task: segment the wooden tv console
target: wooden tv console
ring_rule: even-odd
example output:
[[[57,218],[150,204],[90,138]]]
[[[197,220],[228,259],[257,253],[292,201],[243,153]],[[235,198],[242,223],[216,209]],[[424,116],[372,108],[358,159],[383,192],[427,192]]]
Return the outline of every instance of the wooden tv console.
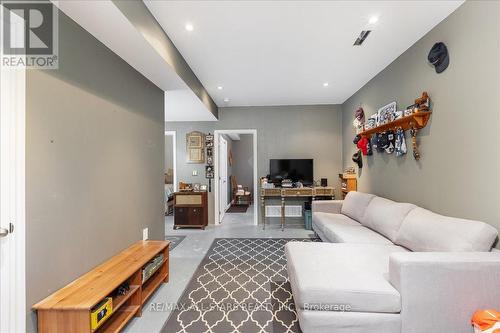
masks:
[[[301,188],[261,188],[261,209],[263,229],[265,229],[266,225],[266,215],[265,213],[266,199],[272,199],[281,198],[281,211],[280,222],[282,231],[284,230],[285,222],[285,211],[286,207],[285,198],[311,198],[314,200],[319,197],[328,197],[335,200],[335,189],[332,187],[303,187]]]
[[[38,312],[38,333],[111,333],[120,332],[132,318],[142,316],[142,307],[146,301],[162,283],[169,281],[169,241],[139,241],[56,292],[32,307]],[[105,297],[113,297],[111,314],[97,329],[91,330],[90,310],[96,305],[100,303]],[[163,262],[157,271],[143,283],[142,278],[142,267],[160,253],[163,253]],[[125,282],[129,282],[130,288],[125,295],[116,295],[114,291]]]

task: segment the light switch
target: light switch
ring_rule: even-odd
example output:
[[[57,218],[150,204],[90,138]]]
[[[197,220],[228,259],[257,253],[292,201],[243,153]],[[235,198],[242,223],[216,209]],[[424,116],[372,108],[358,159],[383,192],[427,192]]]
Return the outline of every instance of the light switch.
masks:
[[[149,235],[148,228],[144,228],[143,231],[143,240],[147,240],[149,239]]]
[[[192,172],[192,176],[197,176],[198,174],[197,170],[193,170]]]

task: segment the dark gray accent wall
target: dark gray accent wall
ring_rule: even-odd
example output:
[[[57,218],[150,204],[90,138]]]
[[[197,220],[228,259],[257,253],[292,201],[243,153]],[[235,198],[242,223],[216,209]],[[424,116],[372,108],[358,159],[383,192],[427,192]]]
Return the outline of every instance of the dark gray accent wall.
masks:
[[[423,91],[428,91],[433,103],[433,114],[428,125],[419,135],[421,158],[418,162],[413,159],[410,141],[408,155],[402,158],[391,155],[375,153],[373,157],[364,158],[364,167],[359,174],[359,190],[374,193],[394,200],[411,202],[442,214],[485,221],[500,228],[499,192],[500,182],[496,172],[500,169],[500,156],[498,146],[498,135],[500,128],[500,114],[497,107],[500,88],[500,1],[468,1],[459,8],[403,54],[343,104],[343,159],[344,167],[353,165],[351,157],[355,150],[352,140],[355,134],[352,124],[354,110],[361,105],[368,116],[384,105],[395,100],[402,107],[412,104],[414,100]],[[444,73],[437,74],[427,62],[428,51],[438,40],[446,43],[450,56],[450,65]]]
[[[151,239],[162,239],[164,235],[163,199],[164,137],[164,93],[65,15],[59,11],[59,70],[27,70],[26,105],[26,224],[26,252],[27,332],[36,332],[36,315],[30,309],[32,305],[142,238],[142,229],[148,227]]]
[[[217,118],[218,116],[218,108],[204,87],[171,40],[143,2],[144,1],[134,1],[112,0],[117,7],[126,17],[149,42],[182,79],[186,84],[198,97],[212,114]]]
[[[186,133],[197,130],[206,133],[212,133],[216,130],[257,129],[258,145],[257,151],[258,159],[258,173],[259,177],[267,175],[269,171],[269,160],[273,158],[313,158],[315,179],[328,178],[329,183],[338,189],[338,174],[342,169],[342,114],[340,105],[317,105],[313,106],[273,106],[220,108],[219,113],[219,122],[166,122],[166,129],[176,131],[177,145],[177,180],[192,183],[208,183],[204,175],[204,164],[186,164]],[[214,223],[214,200],[212,191],[209,196],[209,223]],[[192,177],[192,170],[198,170],[198,176]],[[341,195],[338,190],[337,196]]]
[[[233,142],[232,152],[233,158],[233,175],[236,179],[238,184],[251,189],[253,188],[253,136],[249,134],[241,134],[239,140]]]

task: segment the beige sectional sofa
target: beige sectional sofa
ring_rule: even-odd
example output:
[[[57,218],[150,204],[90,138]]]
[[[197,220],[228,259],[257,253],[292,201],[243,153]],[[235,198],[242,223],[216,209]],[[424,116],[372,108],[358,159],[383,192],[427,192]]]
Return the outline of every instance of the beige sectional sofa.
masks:
[[[433,333],[471,333],[470,318],[475,310],[485,308],[500,308],[500,252],[490,251],[498,235],[497,230],[486,223],[443,216],[408,203],[399,203],[369,194],[351,191],[344,201],[317,201],[313,203],[313,228],[324,243],[300,242],[289,242],[285,249],[289,276],[301,328],[304,333]]]

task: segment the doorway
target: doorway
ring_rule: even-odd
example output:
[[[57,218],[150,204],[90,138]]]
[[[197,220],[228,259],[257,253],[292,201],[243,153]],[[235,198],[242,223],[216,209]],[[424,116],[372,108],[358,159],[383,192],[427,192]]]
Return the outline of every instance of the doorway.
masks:
[[[219,173],[218,177],[219,181],[219,210],[220,221],[222,221],[228,208],[229,208],[230,204],[228,201],[228,164],[228,140],[223,135],[219,137],[218,154],[218,161]]]
[[[165,149],[164,172],[164,183],[165,197],[165,216],[172,215],[173,213],[174,194],[177,190],[178,183],[177,183],[176,160],[176,131],[165,131]]]
[[[258,191],[257,154],[257,130],[253,129],[246,129],[244,130],[215,130],[214,133],[215,154],[214,159],[215,163],[214,167],[215,175],[215,216],[214,220],[216,225],[222,223],[225,216],[235,214],[229,214],[227,210],[234,205],[239,203],[240,197],[235,195],[236,191],[244,194],[248,194],[251,199],[248,203],[248,219],[252,218],[254,226],[258,224],[258,207],[255,203]],[[239,158],[235,155],[234,148],[242,137],[246,137],[248,144],[248,152],[245,157]],[[248,173],[248,177],[236,176],[236,164],[250,164]],[[240,189],[240,191],[235,190]]]

